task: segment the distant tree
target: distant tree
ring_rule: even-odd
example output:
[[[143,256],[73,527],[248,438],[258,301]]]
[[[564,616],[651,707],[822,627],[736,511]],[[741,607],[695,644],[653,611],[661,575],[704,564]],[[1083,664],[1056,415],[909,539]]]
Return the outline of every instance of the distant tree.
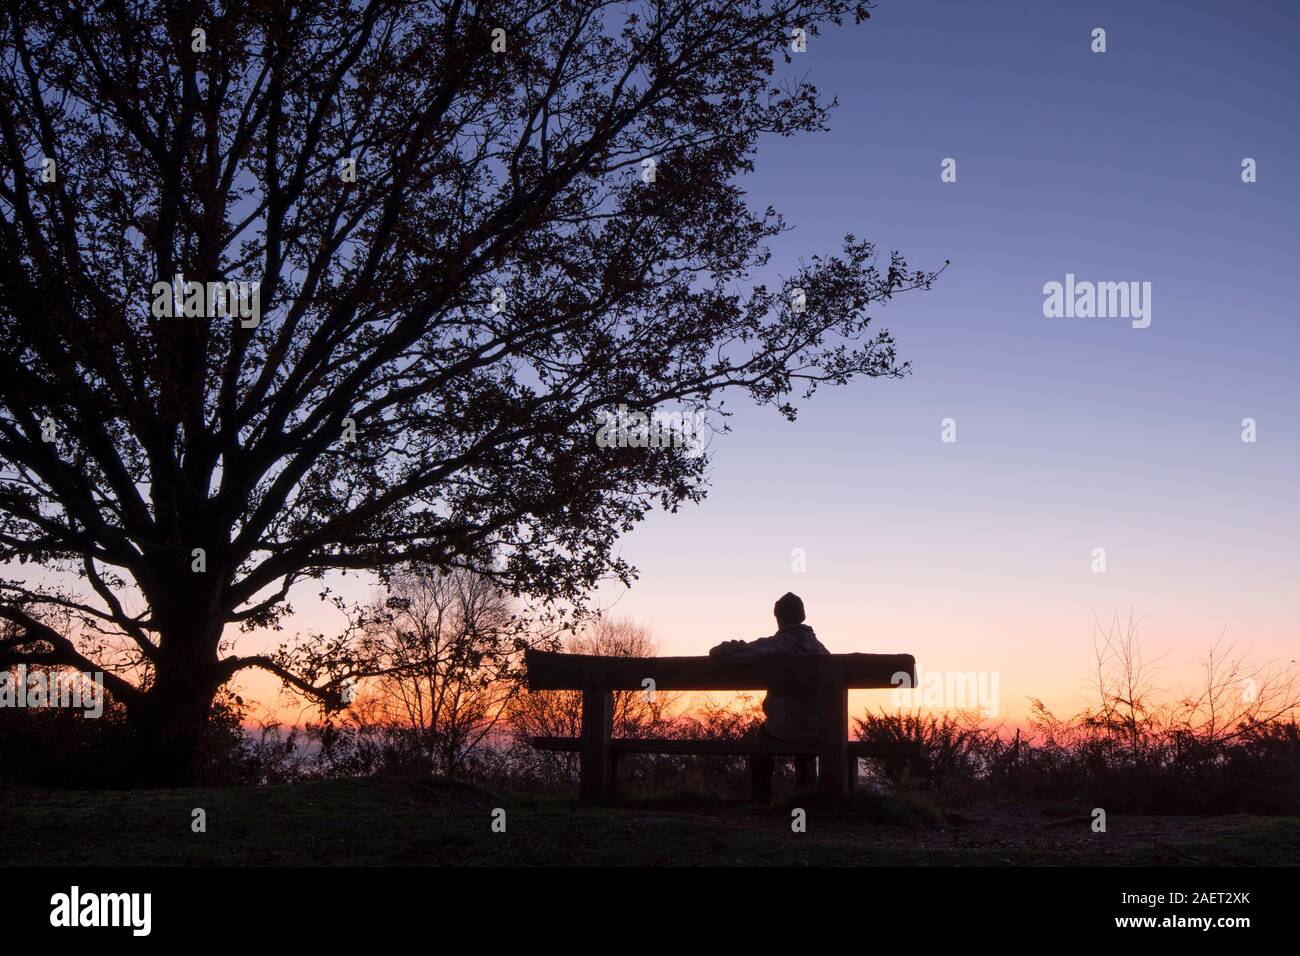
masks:
[[[511,699],[510,721],[515,732],[522,737],[541,736],[578,737],[581,726],[582,691],[548,691],[530,693]],[[568,653],[621,657],[654,657],[657,652],[657,643],[648,629],[628,619],[601,617],[589,621],[583,629],[565,643],[564,650]],[[681,695],[667,692],[615,691],[613,695],[613,736],[624,737],[647,736],[668,726],[672,707]]]
[[[736,179],[751,169],[758,138],[823,129],[828,107],[806,79],[773,77],[796,28],[867,17],[865,5],[847,0],[510,3],[362,0],[243,3],[35,1],[5,6],[0,81],[0,557],[9,567],[0,614],[17,628],[0,642],[0,667],[25,662],[103,670],[140,740],[141,766],[162,782],[193,779],[197,743],[218,689],[246,668],[263,668],[313,698],[337,703],[338,675],[316,684],[274,655],[235,653],[230,630],[280,627],[295,585],[339,571],[368,571],[409,561],[485,574],[510,592],[578,601],[600,578],[633,573],[612,547],[656,502],[669,510],[702,496],[708,456],[684,447],[601,447],[594,439],[600,411],[675,407],[716,414],[732,391],[795,417],[794,397],[856,377],[904,375],[889,333],[872,330],[866,309],[934,278],[850,235],[840,255],[810,258],[774,290],[751,280],[783,222],[773,209],[752,212]],[[81,642],[90,635],[132,655],[117,669]],[[46,626],[42,607],[72,612],[73,628]]]
[[[407,730],[438,772],[454,777],[468,753],[492,733],[519,688],[518,673],[522,649],[532,637],[512,609],[511,597],[485,576],[461,569],[445,574],[408,569],[393,578],[385,595],[377,598],[360,649],[367,668],[381,675],[367,683],[383,718]]]
[[[527,742],[531,737],[578,737],[581,729],[582,691],[544,691],[521,693],[510,698],[505,721],[518,742],[526,747],[525,753],[563,776],[577,773],[577,755],[559,752],[534,752]],[[631,620],[621,618],[599,617],[587,621],[581,630],[566,641],[563,650],[568,653],[618,657],[652,657],[657,655],[658,645],[649,629]],[[668,736],[674,728],[674,707],[680,700],[680,694],[660,691],[650,694],[640,691],[614,691],[613,696],[613,736],[620,737]]]

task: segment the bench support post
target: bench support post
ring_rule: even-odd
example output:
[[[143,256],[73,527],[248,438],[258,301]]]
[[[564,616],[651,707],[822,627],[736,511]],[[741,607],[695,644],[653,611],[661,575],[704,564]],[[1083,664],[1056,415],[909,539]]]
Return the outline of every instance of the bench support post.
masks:
[[[614,788],[615,782],[614,756],[611,749],[613,706],[613,694],[608,690],[596,688],[583,688],[580,763],[580,798],[585,799],[595,799],[603,796]]]
[[[838,660],[826,659],[821,670],[819,701],[820,709],[818,755],[818,790],[823,797],[833,800],[842,800],[850,793],[848,742],[848,694]]]

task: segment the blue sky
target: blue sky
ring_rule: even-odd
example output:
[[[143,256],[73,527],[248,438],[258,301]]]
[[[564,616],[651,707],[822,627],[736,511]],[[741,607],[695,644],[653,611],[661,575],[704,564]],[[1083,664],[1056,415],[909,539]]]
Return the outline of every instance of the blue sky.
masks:
[[[818,393],[793,423],[733,399],[732,433],[713,441],[710,497],[673,515],[654,514],[621,544],[642,575],[630,590],[603,588],[598,603],[651,628],[664,654],[700,654],[719,640],[771,633],[771,603],[787,589],[804,596],[810,622],[831,651],[914,652],[923,671],[997,673],[999,718],[1023,719],[1031,696],[1066,714],[1085,704],[1093,662],[1093,619],[1138,617],[1167,699],[1197,684],[1199,663],[1219,637],[1258,664],[1296,659],[1300,627],[1300,427],[1297,423],[1297,184],[1290,165],[1300,153],[1295,115],[1300,70],[1291,47],[1300,26],[1300,4],[1260,0],[1226,3],[881,0],[868,24],[825,29],[784,71],[807,76],[838,103],[828,134],[763,141],[746,187],[756,208],[774,204],[794,228],[775,243],[772,263],[756,280],[776,284],[814,254],[836,252],[846,231],[904,253],[915,267],[951,265],[932,291],[906,294],[873,315],[893,332],[914,373],[903,381],[864,381]],[[1045,318],[1043,287],[1071,273],[1082,281],[1151,283],[1151,325],[1137,330],[1128,320]],[[298,627],[322,627],[321,609],[304,596]],[[256,676],[250,688],[269,706],[276,682]],[[886,692],[857,694],[853,707],[887,704]],[[940,182],[943,159],[956,159],[957,182]],[[1259,181],[1242,183],[1241,162],[1255,159]],[[942,420],[955,420],[957,442],[940,442]],[[1106,29],[1106,53],[1091,52],[1093,29]],[[1257,442],[1241,441],[1243,418],[1256,421]],[[796,547],[806,555],[806,571],[791,570]],[[1093,571],[1097,548],[1105,550],[1106,573]],[[355,581],[344,589],[363,597],[369,585]]]
[[[1296,656],[1300,533],[1295,272],[1297,187],[1291,164],[1300,154],[1295,111],[1300,75],[1293,49],[1300,7],[1291,3],[957,2],[882,0],[867,25],[825,30],[790,67],[839,100],[828,134],[763,142],[747,188],[756,207],[774,203],[795,229],[777,242],[768,281],[796,270],[800,257],[835,251],[845,231],[902,251],[916,267],[953,263],[932,292],[908,294],[874,315],[895,334],[914,375],[904,381],[865,381],[817,394],[791,426],[766,409],[742,409],[715,447],[712,492],[703,506],[652,519],[626,539],[623,552],[643,573],[630,593],[607,589],[603,602],[653,627],[667,653],[700,653],[721,638],[757,636],[769,627],[771,601],[788,588],[804,595],[812,622],[832,650],[912,650],[930,668],[999,669],[1008,709],[1035,695],[1068,706],[1089,676],[1092,616],[1137,613],[1154,648],[1169,652],[1167,686],[1176,690],[1221,631],[1260,660]],[[1152,325],[1136,330],[1125,320],[1044,318],[1042,286],[1069,273],[1081,280],[1151,282]],[[958,442],[940,443],[940,421],[955,419]],[[940,163],[956,159],[957,183],[940,182]],[[1257,160],[1258,182],[1240,180],[1244,157]],[[791,549],[807,552],[807,572],[791,572]],[[1107,52],[1090,51],[1094,27],[1106,29]],[[1090,570],[1096,547],[1106,548],[1107,573]],[[1258,441],[1240,440],[1245,417],[1257,421]]]

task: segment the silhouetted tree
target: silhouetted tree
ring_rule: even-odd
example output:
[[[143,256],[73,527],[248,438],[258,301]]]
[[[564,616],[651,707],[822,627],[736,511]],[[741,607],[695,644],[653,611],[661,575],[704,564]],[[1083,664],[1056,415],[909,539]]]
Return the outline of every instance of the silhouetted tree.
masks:
[[[510,699],[509,721],[515,733],[524,739],[535,736],[577,737],[581,729],[582,691],[542,691],[523,694]],[[657,643],[646,628],[630,620],[602,617],[587,622],[581,631],[564,643],[565,653],[618,657],[656,657]],[[614,691],[613,696],[613,732],[615,737],[642,737],[666,730],[672,709],[681,696],[668,692]]]
[[[531,737],[579,737],[581,728],[582,691],[524,691],[511,697],[504,718],[526,757],[547,770],[551,776],[576,777],[579,762],[575,753],[535,751],[528,742]],[[566,641],[563,648],[566,653],[616,657],[656,657],[658,645],[650,631],[630,619],[600,617],[585,622],[581,630]],[[612,725],[614,737],[669,736],[673,728],[673,712],[682,695],[670,692],[614,691]]]
[[[245,668],[265,668],[307,695],[335,700],[338,682],[312,683],[273,655],[234,653],[228,630],[278,627],[295,585],[340,570],[369,570],[415,560],[446,570],[469,567],[514,592],[575,601],[602,576],[632,573],[611,547],[656,502],[670,509],[701,496],[707,456],[683,447],[601,447],[594,439],[598,413],[617,406],[717,411],[732,390],[794,416],[793,398],[826,383],[905,373],[888,333],[870,330],[865,308],[934,278],[849,236],[840,255],[806,261],[776,290],[750,282],[782,220],[771,208],[753,213],[738,185],[762,133],[786,136],[823,127],[827,108],[807,81],[773,79],[794,28],[867,16],[862,4],[841,0],[554,4],[312,0],[239,4],[37,0],[6,5],[0,89],[0,561],[38,564],[48,576],[11,570],[0,611],[17,629],[0,644],[0,667],[26,661],[94,670],[105,664],[80,642],[87,634],[120,643],[134,660],[106,675],[160,780],[189,779],[197,739],[217,690]],[[78,625],[61,631],[42,624],[42,606],[73,611]]]
[[[484,576],[461,569],[445,574],[409,569],[393,577],[386,594],[377,599],[361,647],[363,660],[381,675],[370,682],[384,718],[410,731],[437,771],[454,777],[466,755],[493,731],[520,686],[517,673],[522,650],[529,637],[520,617],[513,612],[509,595]]]

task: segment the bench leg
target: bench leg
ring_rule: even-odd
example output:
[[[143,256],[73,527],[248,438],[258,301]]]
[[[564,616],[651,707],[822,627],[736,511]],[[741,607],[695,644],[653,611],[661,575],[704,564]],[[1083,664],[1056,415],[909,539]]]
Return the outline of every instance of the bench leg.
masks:
[[[833,671],[823,685],[820,697],[822,710],[820,722],[818,758],[819,793],[825,798],[832,800],[843,800],[849,793],[848,718],[847,714],[848,700],[847,689],[833,678],[837,676]]]
[[[583,689],[583,697],[580,760],[580,798],[585,799],[597,799],[605,795],[612,789],[615,779],[613,754],[610,745],[612,733],[613,695],[609,690]]]

